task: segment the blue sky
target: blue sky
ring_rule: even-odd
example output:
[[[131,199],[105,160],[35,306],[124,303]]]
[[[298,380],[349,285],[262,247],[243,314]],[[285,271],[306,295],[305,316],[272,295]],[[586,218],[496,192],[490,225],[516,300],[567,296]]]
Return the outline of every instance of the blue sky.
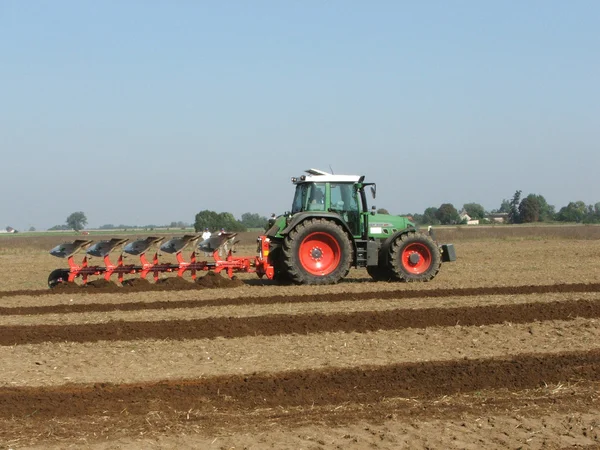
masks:
[[[335,173],[362,174],[379,185],[375,204],[397,214],[418,212],[450,201],[458,208],[472,201],[492,210],[517,190],[541,195],[558,208],[578,199],[591,204],[600,200],[600,2],[594,1],[324,1],[33,1],[0,1],[0,107],[1,195],[0,226],[43,229],[63,222],[72,211],[85,211],[90,227],[108,223],[159,224],[182,220],[190,223],[199,210],[229,211],[238,217],[244,212],[281,213],[290,208],[293,189],[290,179],[310,167],[333,169]]]

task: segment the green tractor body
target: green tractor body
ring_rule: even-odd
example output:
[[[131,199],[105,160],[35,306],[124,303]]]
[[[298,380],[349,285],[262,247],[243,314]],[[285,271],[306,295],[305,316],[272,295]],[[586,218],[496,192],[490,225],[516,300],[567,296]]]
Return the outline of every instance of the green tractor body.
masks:
[[[420,281],[429,281],[437,274],[443,261],[454,261],[456,257],[452,244],[437,245],[431,236],[418,232],[414,223],[404,217],[376,213],[374,207],[369,211],[365,189],[370,187],[374,197],[376,192],[374,183],[364,183],[364,176],[336,175],[310,168],[307,174],[292,180],[296,187],[291,211],[273,220],[266,234],[270,242],[269,263],[274,267],[275,278],[289,280],[299,284],[333,284],[347,275],[351,267],[364,267],[375,280]]]

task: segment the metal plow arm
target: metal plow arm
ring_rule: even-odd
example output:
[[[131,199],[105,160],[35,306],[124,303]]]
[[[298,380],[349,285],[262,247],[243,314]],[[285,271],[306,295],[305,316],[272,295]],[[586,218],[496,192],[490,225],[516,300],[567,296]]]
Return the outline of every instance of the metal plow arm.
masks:
[[[56,257],[64,258],[68,258],[82,249],[90,245],[94,241],[88,240],[76,240],[70,243],[63,243],[58,245],[51,250],[50,249],[50,254]]]

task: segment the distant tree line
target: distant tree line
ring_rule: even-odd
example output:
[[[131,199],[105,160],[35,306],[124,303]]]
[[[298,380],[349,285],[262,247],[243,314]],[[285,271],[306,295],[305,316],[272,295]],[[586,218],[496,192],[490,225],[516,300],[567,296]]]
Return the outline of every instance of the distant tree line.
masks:
[[[461,209],[472,219],[478,220],[482,223],[492,222],[490,215],[498,214],[505,215],[506,222],[512,224],[547,222],[600,223],[600,202],[593,205],[587,205],[582,201],[571,202],[557,212],[554,206],[549,204],[543,196],[538,194],[532,194],[522,197],[522,191],[517,190],[511,200],[503,199],[499,208],[488,212],[482,205],[475,203],[465,203]],[[436,207],[426,208],[423,214],[401,214],[405,216],[411,216],[416,223],[431,225],[446,225],[466,223],[466,219],[461,219],[461,213],[450,203],[446,203]]]
[[[231,213],[227,212],[218,213],[213,211],[205,210],[196,214],[193,226],[196,231],[203,231],[206,227],[213,231],[224,229],[237,232],[249,229],[264,229],[268,221],[267,218],[258,214],[249,212],[242,214],[241,220],[237,220]],[[99,227],[100,230],[113,230],[117,229],[134,230],[139,229],[152,230],[156,228],[179,229],[184,229],[192,227],[189,223],[181,221],[173,221],[166,225],[160,225],[150,224],[141,226],[122,224],[117,225],[111,224],[104,224]],[[83,212],[77,211],[68,216],[64,224],[59,224],[49,228],[49,231],[66,231],[70,230],[79,231],[83,230],[87,224],[87,218]]]
[[[204,210],[196,214],[194,225],[196,232],[203,231],[206,227],[211,231],[216,231],[223,228],[227,231],[239,232],[254,228],[263,228],[266,226],[268,219],[255,213],[245,213],[241,215],[241,220],[237,220],[231,213],[227,212],[218,213],[214,211]]]
[[[152,230],[156,228],[164,228],[171,229],[169,228],[184,229],[191,228],[191,224],[181,221],[174,221],[169,224],[159,225],[154,224],[142,225],[143,226],[121,224],[117,225],[111,224],[105,224],[100,226],[99,229],[102,230],[125,229],[125,230],[132,229],[148,229]]]
[[[494,221],[490,216],[495,214],[504,216],[507,223],[514,224],[544,222],[563,222],[591,224],[600,224],[600,202],[588,206],[582,201],[574,201],[556,211],[555,207],[549,204],[543,196],[538,194],[532,194],[522,197],[522,190],[517,190],[511,199],[503,199],[498,209],[494,209],[489,212],[481,205],[477,203],[465,203],[460,212],[450,203],[445,203],[437,207],[432,206],[425,209],[423,213],[401,214],[403,216],[409,216],[419,225],[448,225],[466,223],[466,219],[460,218],[463,211],[472,219],[478,220],[483,224]],[[218,212],[207,210],[203,210],[196,214],[193,226],[197,233],[207,228],[213,232],[223,228],[228,231],[240,232],[250,229],[264,229],[268,222],[267,218],[256,213],[245,212],[238,221],[230,212]],[[64,223],[50,227],[49,231],[64,230],[82,231],[87,224],[87,217],[81,210],[69,215]],[[105,224],[98,228],[102,230],[123,229],[149,229],[162,228],[185,229],[192,225],[182,221],[174,221],[167,225],[121,225]],[[388,209],[381,208],[376,211],[382,214],[389,214]]]

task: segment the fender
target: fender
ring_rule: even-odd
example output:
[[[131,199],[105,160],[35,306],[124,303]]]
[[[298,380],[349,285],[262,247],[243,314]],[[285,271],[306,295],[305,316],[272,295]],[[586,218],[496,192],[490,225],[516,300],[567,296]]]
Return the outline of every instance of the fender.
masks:
[[[347,233],[351,238],[352,243],[355,247],[354,239],[351,231],[346,223],[342,219],[338,214],[331,212],[322,212],[309,211],[305,212],[301,212],[294,215],[291,221],[287,225],[280,233],[281,235],[285,236],[297,225],[301,222],[308,219],[317,218],[325,218],[334,222],[342,227]]]

